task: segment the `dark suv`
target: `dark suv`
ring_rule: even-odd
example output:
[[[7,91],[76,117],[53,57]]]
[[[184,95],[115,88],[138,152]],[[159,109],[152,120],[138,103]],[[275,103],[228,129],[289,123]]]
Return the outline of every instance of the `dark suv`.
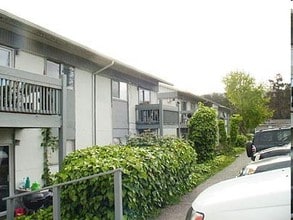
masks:
[[[282,146],[291,142],[291,128],[287,127],[288,128],[278,128],[262,130],[256,132],[252,141],[248,143],[246,148],[247,156],[249,157],[253,157],[253,154],[256,152],[272,147]]]

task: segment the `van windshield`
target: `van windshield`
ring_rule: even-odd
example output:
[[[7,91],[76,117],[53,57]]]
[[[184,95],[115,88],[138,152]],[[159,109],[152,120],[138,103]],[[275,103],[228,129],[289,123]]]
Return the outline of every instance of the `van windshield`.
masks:
[[[270,147],[277,146],[281,146],[290,143],[291,139],[291,130],[289,129],[282,129],[278,130],[273,130],[269,131],[261,132],[256,133],[254,137],[254,143],[258,150],[259,150]]]

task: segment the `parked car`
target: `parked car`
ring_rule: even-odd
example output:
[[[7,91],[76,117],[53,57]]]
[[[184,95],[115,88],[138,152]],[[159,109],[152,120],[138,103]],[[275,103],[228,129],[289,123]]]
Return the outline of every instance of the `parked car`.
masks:
[[[266,158],[268,158],[277,156],[286,155],[290,154],[291,150],[291,143],[280,147],[273,147],[263,150],[260,151],[255,153],[251,158],[253,161],[257,161]]]
[[[243,168],[240,172],[239,176],[251,175],[252,174],[268,171],[281,168],[290,167],[291,163],[291,156],[289,155],[285,155],[281,156],[278,156],[269,158],[265,158],[265,159],[253,162],[250,163]]]
[[[282,146],[290,143],[291,141],[291,129],[292,128],[289,127],[285,128],[279,128],[269,129],[257,131],[254,135],[252,142],[248,142],[246,149],[247,155],[248,157],[252,157],[254,153],[258,152],[265,149],[272,147]]]
[[[291,180],[290,166],[286,168],[280,169],[260,173],[253,175],[244,176],[240,178],[235,178],[220,182],[208,188],[198,195],[198,196],[193,202],[191,208],[187,211],[186,220],[217,220],[221,219],[230,220],[286,220],[290,219],[291,215],[290,209],[291,205],[291,186],[290,188]]]

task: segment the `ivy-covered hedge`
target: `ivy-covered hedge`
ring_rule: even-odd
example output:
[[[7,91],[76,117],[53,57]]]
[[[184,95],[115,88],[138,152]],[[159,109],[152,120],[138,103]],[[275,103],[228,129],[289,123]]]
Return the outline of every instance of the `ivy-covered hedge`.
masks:
[[[193,148],[187,143],[182,140],[174,139],[170,145],[170,140],[166,141],[167,145],[143,147],[118,146],[92,147],[74,152],[67,156],[64,162],[63,169],[58,173],[57,178],[58,182],[63,182],[110,170],[117,168],[123,168],[123,173],[122,179],[123,185],[123,206],[124,216],[129,219],[147,219],[162,207],[168,204],[184,194],[193,187],[191,175],[196,163],[196,154]],[[107,175],[80,183],[63,187],[61,196],[62,204],[62,219],[114,219],[114,194],[113,190],[114,184],[112,175]]]

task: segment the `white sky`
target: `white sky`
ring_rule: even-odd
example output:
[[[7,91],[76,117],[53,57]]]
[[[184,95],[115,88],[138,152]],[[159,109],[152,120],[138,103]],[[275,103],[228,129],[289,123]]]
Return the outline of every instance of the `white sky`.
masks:
[[[0,8],[32,22],[93,49],[99,53],[113,58],[133,67],[161,78],[172,83],[181,90],[191,92],[197,95],[224,91],[223,76],[232,71],[244,71],[256,79],[258,83],[266,83],[270,79],[274,79],[277,73],[281,73],[285,82],[290,82],[290,27],[291,23],[290,16],[291,4],[289,0],[182,0],[82,0],[52,0],[48,1],[32,0],[9,0],[0,2]]]

